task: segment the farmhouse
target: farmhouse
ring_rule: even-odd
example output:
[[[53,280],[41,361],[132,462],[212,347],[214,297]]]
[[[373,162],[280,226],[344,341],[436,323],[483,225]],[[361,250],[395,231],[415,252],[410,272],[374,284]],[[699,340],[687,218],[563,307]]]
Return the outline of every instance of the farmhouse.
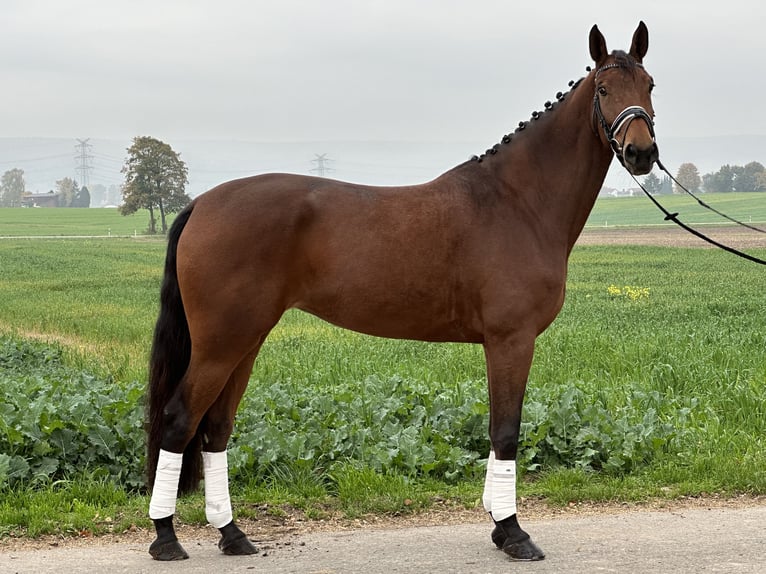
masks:
[[[31,194],[31,193],[23,195],[21,199],[21,203],[23,207],[59,207],[59,200],[60,194],[49,191],[51,192],[40,194]]]

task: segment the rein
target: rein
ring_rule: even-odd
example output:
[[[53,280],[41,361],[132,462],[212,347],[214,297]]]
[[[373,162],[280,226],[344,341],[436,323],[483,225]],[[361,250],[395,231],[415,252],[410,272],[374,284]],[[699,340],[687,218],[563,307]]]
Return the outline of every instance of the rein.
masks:
[[[766,260],[761,259],[716,241],[708,236],[684,223],[678,217],[680,213],[668,211],[644,186],[633,174],[629,174],[638,185],[644,193],[665,215],[664,219],[673,222],[686,231],[707,242],[728,252],[750,261],[760,264],[766,265]],[[747,227],[763,233],[763,230],[744,224],[724,215],[724,217]],[[658,159],[657,164],[661,169],[670,175]],[[699,200],[705,207],[711,208]],[[716,213],[721,213],[715,210]],[[674,181],[676,180],[670,176]]]
[[[657,143],[654,128],[654,121],[644,108],[637,106],[631,106],[620,112],[610,125],[606,120],[600,105],[598,89],[594,96],[594,116],[600,125],[613,151],[621,164],[625,167],[624,155],[624,144],[630,124],[637,119],[643,120],[647,125],[653,141]],[[629,170],[627,170],[644,193],[665,215],[665,221],[670,220],[686,231],[711,244],[735,255],[756,263],[766,265],[766,261],[721,243],[682,222],[678,217],[679,213],[672,213],[662,206],[659,202]],[[730,221],[760,233],[766,233],[765,230],[746,224],[719,211],[704,202],[678,182],[658,159],[656,163],[661,170],[667,174],[678,187],[691,196],[703,207],[712,211]],[[620,63],[610,63],[597,70],[595,76],[607,69],[623,67]],[[622,129],[623,133],[621,142],[616,138]],[[634,65],[642,67],[640,63]]]
[[[657,160],[657,164],[660,169],[667,174],[672,181],[682,190],[696,200],[699,205],[732,222],[757,232],[766,234],[766,230],[753,226],[729,216],[714,208],[702,200],[679,182],[659,160]]]

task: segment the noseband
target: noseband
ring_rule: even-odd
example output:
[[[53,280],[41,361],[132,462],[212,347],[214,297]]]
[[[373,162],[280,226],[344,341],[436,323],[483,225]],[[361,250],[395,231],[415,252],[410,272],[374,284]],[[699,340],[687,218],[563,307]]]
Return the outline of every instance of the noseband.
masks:
[[[601,109],[598,91],[596,90],[594,97],[594,114],[601,126],[603,130],[607,140],[618,159],[624,166],[624,159],[623,155],[625,140],[629,126],[637,118],[642,119],[646,124],[652,137],[652,141],[656,142],[653,120],[643,107],[637,106],[631,106],[620,112],[610,126],[606,120]],[[612,63],[602,67],[595,73],[596,79],[602,71],[608,69],[626,67],[616,63]],[[617,134],[624,129],[622,141],[618,141]],[[635,65],[642,68],[641,63]]]

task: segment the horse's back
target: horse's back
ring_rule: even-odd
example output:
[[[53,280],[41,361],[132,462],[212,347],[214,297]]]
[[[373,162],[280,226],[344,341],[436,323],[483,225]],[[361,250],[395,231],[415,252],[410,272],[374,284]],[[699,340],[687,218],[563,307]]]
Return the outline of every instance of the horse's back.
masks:
[[[460,186],[426,184],[407,187],[370,187],[321,178],[284,174],[270,174],[228,182],[195,199],[195,206],[179,245],[179,280],[186,299],[209,300],[202,286],[212,281],[224,283],[231,296],[243,302],[256,298],[264,305],[281,311],[292,306],[303,309],[341,326],[376,335],[429,339],[478,340],[479,336],[473,320],[476,291],[464,289],[465,261],[470,242],[469,231],[476,228]]]

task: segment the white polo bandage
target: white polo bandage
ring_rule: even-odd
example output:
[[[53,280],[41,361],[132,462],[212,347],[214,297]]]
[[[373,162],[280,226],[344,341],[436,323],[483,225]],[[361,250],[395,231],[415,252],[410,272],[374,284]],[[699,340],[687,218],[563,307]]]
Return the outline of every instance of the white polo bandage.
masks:
[[[491,512],[493,520],[498,522],[517,513],[516,502],[516,464],[515,460],[495,460],[493,466],[491,474],[491,491],[490,495],[491,503]]]
[[[178,489],[183,457],[183,453],[173,453],[160,449],[154,483],[149,508],[149,517],[154,520],[165,518],[175,514]]]
[[[227,451],[214,453],[203,452],[204,483],[206,516],[210,524],[217,528],[221,528],[232,522],[233,517],[228,485],[228,474]]]
[[[482,501],[484,507],[487,512],[491,512],[492,492],[492,474],[494,466],[495,458],[494,450],[490,450],[489,457],[488,457]]]

